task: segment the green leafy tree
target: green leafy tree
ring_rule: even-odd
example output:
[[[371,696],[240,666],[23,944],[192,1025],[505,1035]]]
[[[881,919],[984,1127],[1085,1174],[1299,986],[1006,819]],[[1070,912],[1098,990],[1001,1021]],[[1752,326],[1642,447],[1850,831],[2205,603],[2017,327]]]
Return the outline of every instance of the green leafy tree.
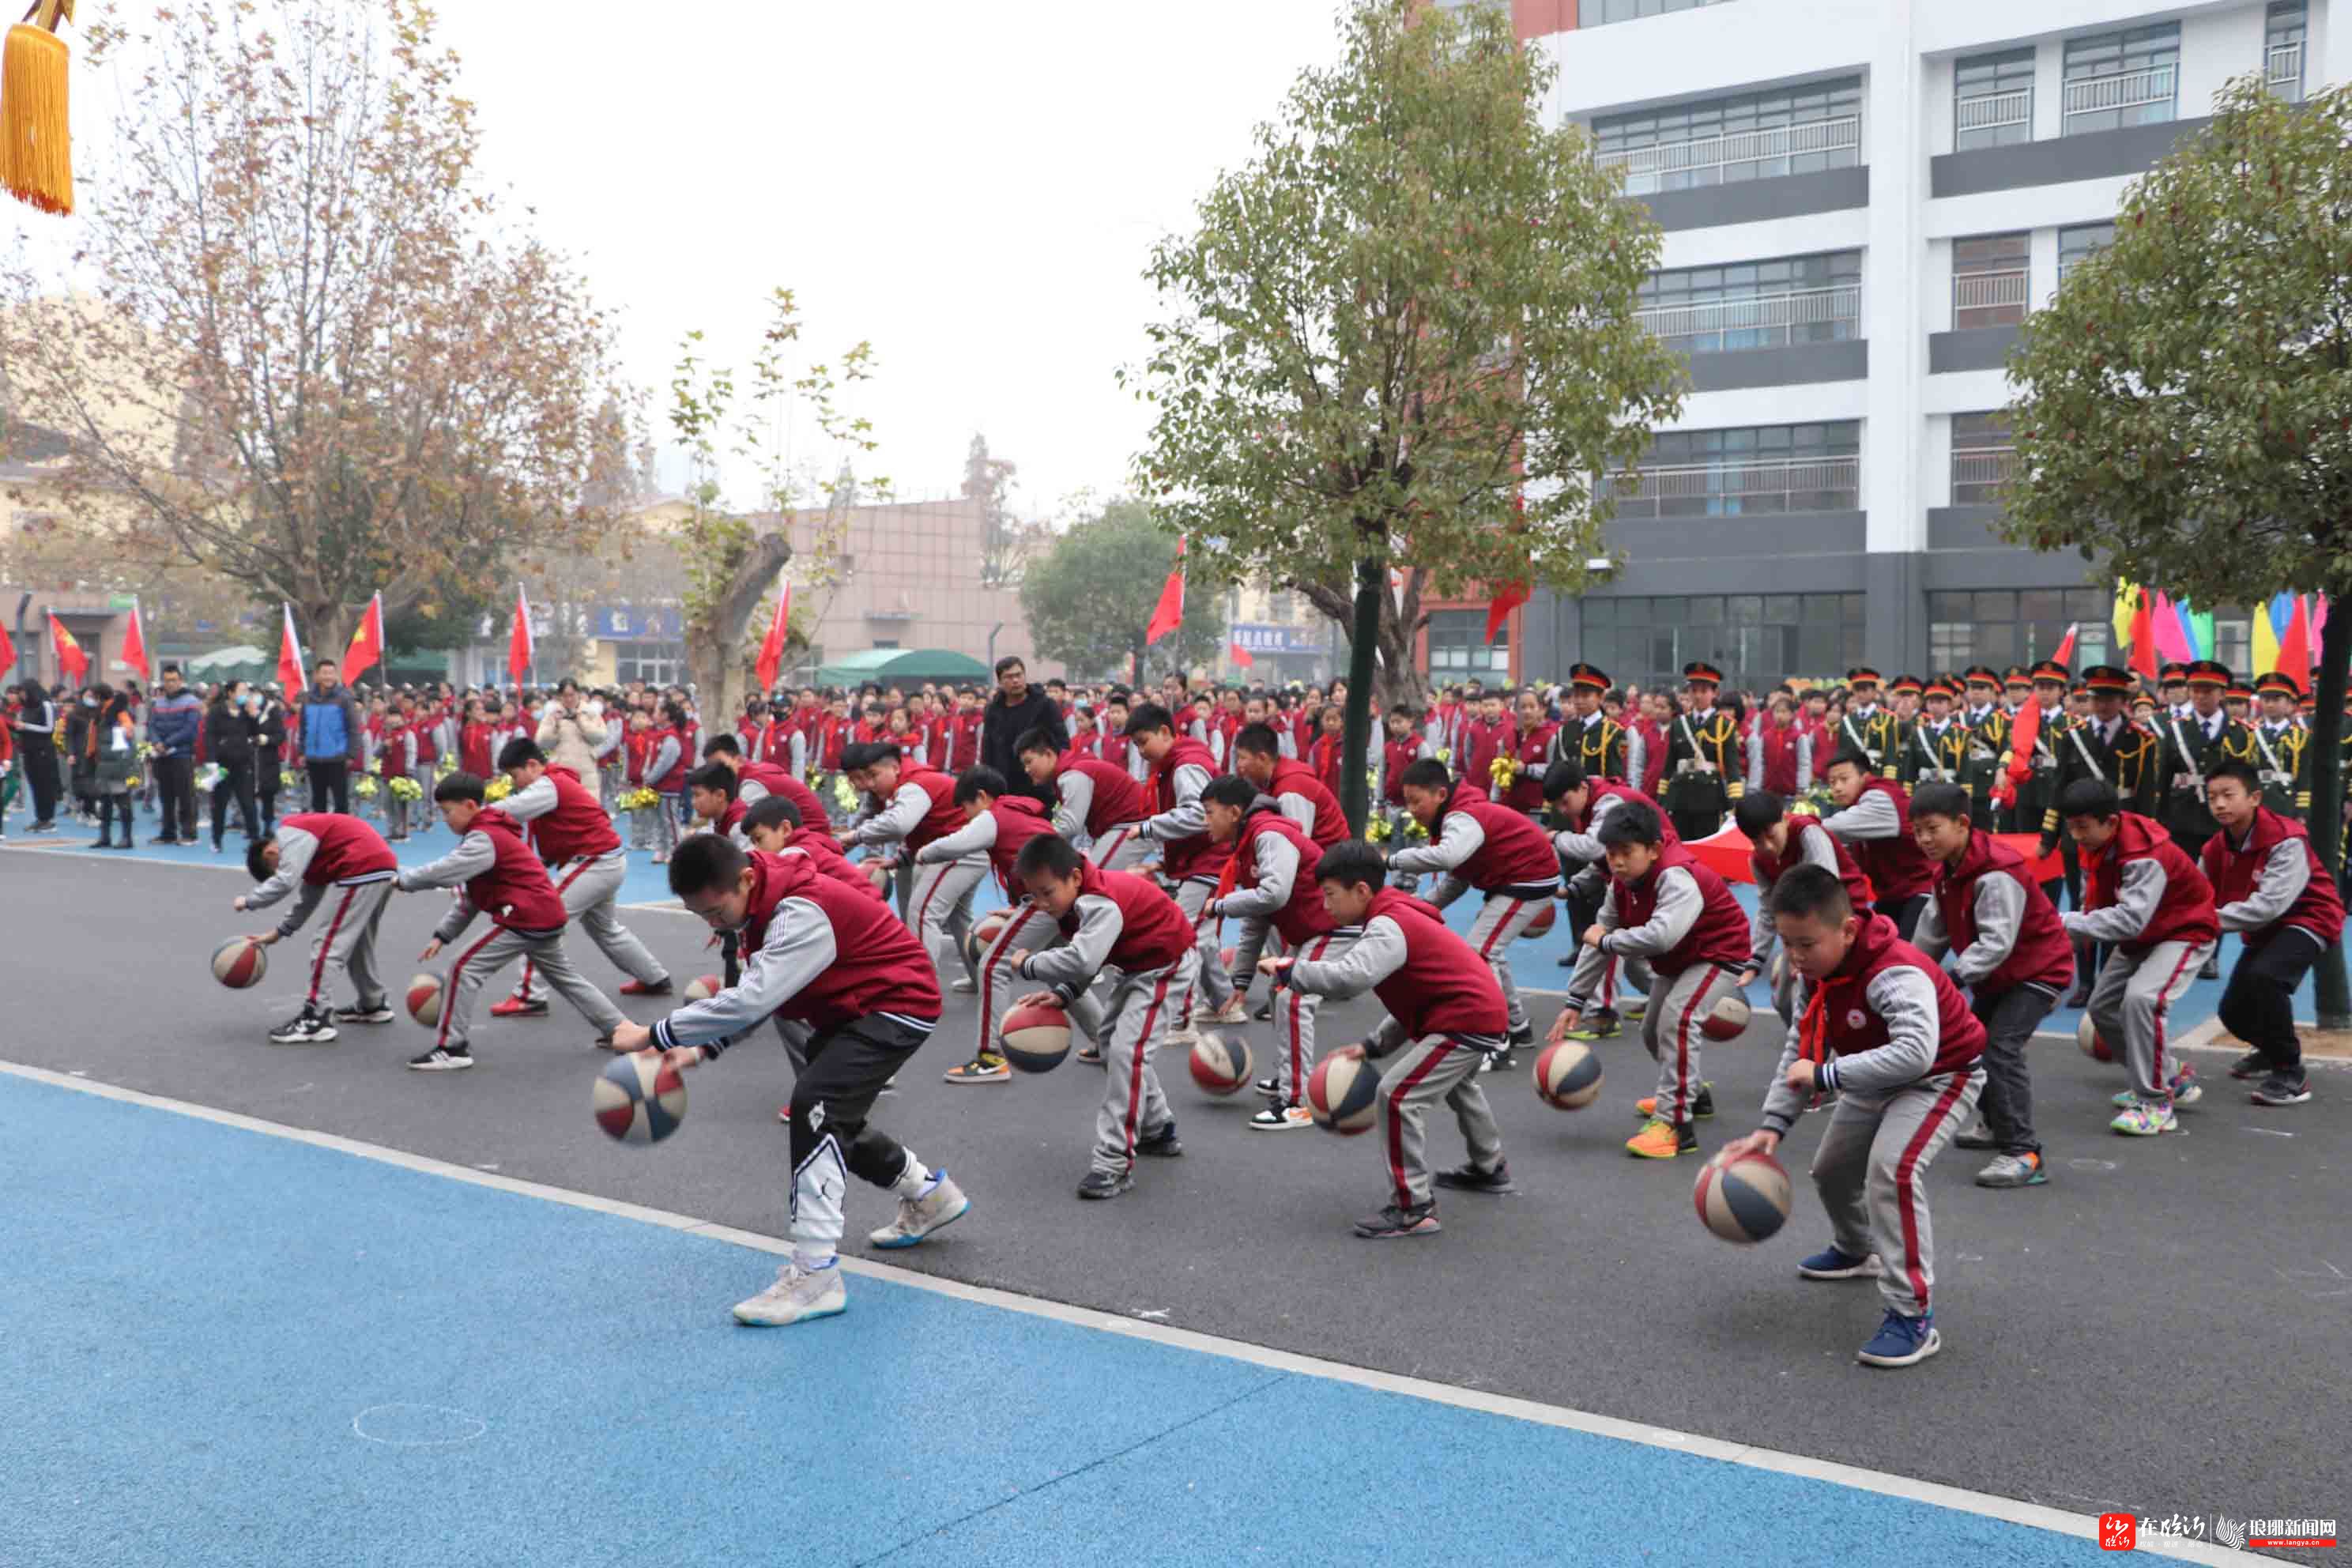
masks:
[[[1504,583],[1581,587],[1612,508],[1601,474],[1634,465],[1654,425],[1680,410],[1677,362],[1636,321],[1637,289],[1658,262],[1661,237],[1643,208],[1620,199],[1620,177],[1595,166],[1580,128],[1547,125],[1541,105],[1555,69],[1542,53],[1517,47],[1505,7],[1429,8],[1416,0],[1358,0],[1342,15],[1340,63],[1302,73],[1245,167],[1224,175],[1199,206],[1196,232],[1157,246],[1146,272],[1176,313],[1151,326],[1149,359],[1121,376],[1158,407],[1157,426],[1138,469],[1147,495],[1214,575],[1291,584],[1351,634],[1347,809],[1360,826],[1370,698],[1419,695],[1414,645],[1424,592],[1481,595]],[[1391,565],[1408,569],[1401,596],[1388,591]]]
[[[2325,626],[2314,728],[2314,838],[2326,865],[2340,865],[2342,708],[2351,649],[2352,521],[2352,92],[2338,89],[2291,106],[2247,78],[2220,94],[2213,121],[2126,191],[2112,246],[2071,270],[2050,307],[2029,317],[2010,363],[2016,469],[2003,494],[2008,538],[2043,552],[2073,548],[2123,574],[2205,604],[2263,602],[2280,592],[2326,591],[2338,607]],[[2317,979],[2323,1024],[2352,1026],[2340,950],[2324,957]]]
[[[1145,637],[1174,560],[1175,540],[1157,522],[1149,505],[1131,499],[1117,499],[1057,537],[1026,565],[1020,592],[1037,654],[1065,662],[1075,673],[1125,675],[1130,669],[1193,669],[1218,658],[1227,636],[1223,595],[1201,577],[1188,583],[1183,622],[1176,633],[1147,647]]]

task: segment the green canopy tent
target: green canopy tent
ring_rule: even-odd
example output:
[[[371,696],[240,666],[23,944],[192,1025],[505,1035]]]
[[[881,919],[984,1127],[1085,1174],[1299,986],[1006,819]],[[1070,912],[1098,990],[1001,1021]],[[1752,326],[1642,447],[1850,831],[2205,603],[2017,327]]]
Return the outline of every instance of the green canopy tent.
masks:
[[[926,681],[987,684],[994,679],[988,666],[970,656],[945,649],[875,649],[847,655],[817,669],[817,684],[855,689],[870,681],[886,687],[917,685]]]
[[[187,659],[179,660],[184,677],[193,681],[220,681],[234,679],[262,679],[274,673],[275,658],[262,648],[250,645],[236,645]]]

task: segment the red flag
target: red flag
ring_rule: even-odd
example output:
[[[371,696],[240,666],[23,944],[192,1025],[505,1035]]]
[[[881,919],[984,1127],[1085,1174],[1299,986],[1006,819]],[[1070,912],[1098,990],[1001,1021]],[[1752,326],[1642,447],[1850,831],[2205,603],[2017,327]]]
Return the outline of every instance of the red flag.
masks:
[[[2014,804],[2021,785],[2032,771],[2033,754],[2041,723],[2041,708],[2038,699],[2029,699],[2019,710],[2012,721],[2011,742],[2011,762],[2003,775],[1997,781],[1991,797],[2006,805]]]
[[[305,686],[303,656],[297,636],[289,603],[283,605],[283,625],[278,665],[278,679],[291,701],[291,694],[300,690]]]
[[[142,680],[149,680],[152,661],[144,642],[143,629],[139,604],[134,596],[122,648],[115,663],[119,667],[131,671]]]
[[[1491,601],[1488,609],[1486,632],[1486,643],[1492,645],[1511,611],[1527,603],[1531,596],[1531,584],[1525,583],[1507,584]]]
[[[2076,643],[2079,623],[2074,623],[2069,626],[2060,644],[2051,657],[2053,661],[2063,665],[2071,665]]]
[[[1186,539],[1180,537],[1175,561],[1146,632],[1147,647],[1181,626],[1184,613]]]
[[[534,643],[527,599],[522,585],[518,584],[518,594],[508,653],[508,666],[511,682],[519,687],[533,659]]]
[[[1238,667],[1244,668],[1254,668],[1255,661],[1252,654],[1236,642],[1229,644],[1229,654],[1234,663]]]
[[[2281,637],[2278,656],[2278,669],[2293,678],[2305,691],[2311,689],[2311,641],[2305,596],[2297,594],[2287,628]]]
[[[78,687],[85,682],[89,663],[88,657],[78,642],[58,619],[54,613],[49,613],[48,617],[56,665],[60,674],[66,676],[73,686]]]
[[[788,579],[781,583],[775,612],[755,663],[755,671],[763,693],[775,689],[789,632],[791,584]]]
[[[16,665],[16,652],[13,640],[5,626],[0,626],[0,674],[4,674]]]
[[[381,662],[385,647],[381,594],[379,590],[372,598],[354,630],[342,665],[341,677],[346,685],[356,681],[362,674]]]
[[[2132,649],[2129,668],[2134,671],[2151,679],[2158,676],[2159,664],[2154,634],[2148,591],[2142,587],[2136,589],[2137,600],[2130,624]]]

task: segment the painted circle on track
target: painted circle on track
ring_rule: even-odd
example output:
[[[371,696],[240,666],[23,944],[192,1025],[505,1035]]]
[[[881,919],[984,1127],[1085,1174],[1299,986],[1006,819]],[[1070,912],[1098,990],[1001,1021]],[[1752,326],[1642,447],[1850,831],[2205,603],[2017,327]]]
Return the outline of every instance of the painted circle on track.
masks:
[[[459,1446],[478,1439],[488,1431],[488,1421],[456,1408],[425,1404],[389,1403],[365,1408],[353,1417],[352,1431],[361,1439],[397,1447],[434,1447]]]
[[[2074,1158],[2068,1161],[2069,1168],[2083,1171],[2110,1172],[2119,1169],[2118,1163],[2113,1161],[2085,1158]]]

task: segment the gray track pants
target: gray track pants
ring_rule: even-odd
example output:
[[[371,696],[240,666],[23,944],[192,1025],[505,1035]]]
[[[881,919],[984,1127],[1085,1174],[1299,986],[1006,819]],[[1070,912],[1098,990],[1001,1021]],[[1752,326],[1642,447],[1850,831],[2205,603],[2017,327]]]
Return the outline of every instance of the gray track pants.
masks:
[[[1316,1062],[1316,1028],[1321,996],[1286,986],[1275,992],[1275,1067],[1271,1076],[1276,1080],[1282,1100],[1292,1105],[1303,1103],[1306,1085]],[[1312,962],[1330,962],[1344,957],[1354,938],[1334,933],[1309,942],[1297,956]]]
[[[1131,871],[1148,858],[1151,846],[1135,831],[1137,824],[1126,824],[1107,829],[1104,834],[1091,841],[1087,853],[1087,859],[1106,870]]]
[[[1215,892],[1215,878],[1193,877],[1171,886],[1163,880],[1162,885],[1193,925],[1196,933],[1194,971],[1186,980],[1178,1003],[1177,1029],[1190,1029],[1192,1025],[1192,1008],[1196,992],[1205,993],[1210,1011],[1220,1009],[1234,993],[1234,985],[1221,959],[1218,921],[1203,919],[1204,907]]]
[[[1027,992],[1015,969],[1021,958],[1053,945],[1061,936],[1055,921],[1025,900],[1009,910],[1003,925],[982,958],[977,979],[979,1003],[973,1056],[998,1051],[1003,1014],[1009,1011],[1013,998]],[[1101,1041],[1104,1011],[1090,992],[1081,992],[1067,1011],[1073,1025],[1087,1040]]]
[[[1525,1034],[1530,1023],[1513,975],[1509,957],[1510,945],[1549,901],[1549,898],[1520,899],[1498,892],[1487,895],[1466,939],[1472,948],[1490,964],[1503,994],[1513,1035]]]
[[[1834,1246],[1850,1258],[1877,1252],[1885,1266],[1880,1289],[1889,1307],[1916,1318],[1932,1308],[1933,1241],[1925,1175],[1935,1156],[1969,1120],[1986,1080],[1979,1066],[1962,1073],[1937,1074],[1882,1095],[1843,1090],[1837,1098],[1812,1163],[1811,1173],[1832,1225]]]
[[[1504,1160],[1500,1134],[1476,1077],[1485,1055],[1480,1048],[1441,1036],[1431,1036],[1396,1050],[1376,1063],[1382,1073],[1377,1099],[1378,1131],[1391,1183],[1394,1204],[1411,1209],[1431,1202],[1431,1186],[1424,1135],[1424,1118],[1429,1106],[1442,1100],[1453,1109],[1468,1148],[1471,1163],[1483,1171],[1491,1171]]]
[[[389,874],[381,881],[328,888],[320,901],[322,924],[312,944],[307,1003],[323,1009],[336,974],[348,972],[361,1006],[383,1004],[386,994],[374,963],[377,929],[394,887]]]
[[[1702,1048],[1706,1042],[1697,1019],[1723,997],[1739,994],[1737,973],[1709,963],[1696,963],[1673,976],[1654,975],[1641,1033],[1644,1046],[1659,1065],[1656,1115],[1675,1124],[1691,1121],[1691,1104],[1702,1083]]]
[[[551,986],[595,1026],[600,1037],[608,1037],[627,1018],[613,1002],[575,970],[564,950],[561,931],[542,936],[525,935],[494,924],[485,934],[464,946],[453,963],[446,984],[437,1044],[447,1049],[468,1048],[470,1014],[477,994],[497,970],[517,956],[527,956]]]
[[[1114,982],[1106,1008],[1108,1033],[1104,1045],[1107,1087],[1097,1116],[1092,1159],[1093,1169],[1118,1173],[1131,1169],[1137,1140],[1156,1135],[1173,1121],[1173,1113],[1149,1057],[1165,1035],[1181,996],[1188,992],[1195,978],[1197,954],[1189,953],[1176,963],[1158,970],[1119,975]]]
[[[557,889],[570,919],[619,970],[642,984],[657,984],[670,978],[665,967],[617,915],[616,899],[627,869],[625,854],[616,851],[602,858],[575,859],[551,868]],[[533,961],[527,955],[516,994],[530,1001],[543,1003],[549,994]]]
[[[989,868],[985,857],[973,856],[954,861],[916,867],[912,900],[905,918],[941,972],[959,965],[967,977],[977,979],[971,963],[965,955],[964,940],[970,930],[974,892]]]
[[[2087,1010],[2098,1033],[2126,1061],[2131,1089],[2143,1099],[2169,1100],[2169,1083],[2183,1063],[2171,1049],[2168,1026],[2168,1006],[2185,993],[2217,944],[2170,941],[2142,948],[2114,947],[2108,953],[2094,984]]]

